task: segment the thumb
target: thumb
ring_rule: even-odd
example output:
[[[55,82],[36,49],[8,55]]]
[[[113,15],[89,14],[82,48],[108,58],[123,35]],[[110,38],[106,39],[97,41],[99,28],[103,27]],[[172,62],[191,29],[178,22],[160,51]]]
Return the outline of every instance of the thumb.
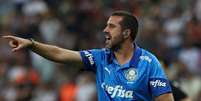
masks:
[[[18,43],[15,41],[9,41],[9,45],[14,48],[17,47]]]
[[[17,47],[12,49],[12,52],[15,52],[23,48],[23,45],[21,44]]]

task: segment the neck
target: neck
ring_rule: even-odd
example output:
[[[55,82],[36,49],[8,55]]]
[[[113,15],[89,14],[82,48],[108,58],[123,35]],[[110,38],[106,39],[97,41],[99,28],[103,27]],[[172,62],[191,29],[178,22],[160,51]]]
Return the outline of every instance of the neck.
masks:
[[[121,65],[126,63],[130,60],[131,60],[132,57],[134,52],[133,52],[135,48],[133,44],[134,43],[128,42],[126,42],[122,44],[121,48],[116,51],[114,51],[114,54],[119,64],[121,64]]]

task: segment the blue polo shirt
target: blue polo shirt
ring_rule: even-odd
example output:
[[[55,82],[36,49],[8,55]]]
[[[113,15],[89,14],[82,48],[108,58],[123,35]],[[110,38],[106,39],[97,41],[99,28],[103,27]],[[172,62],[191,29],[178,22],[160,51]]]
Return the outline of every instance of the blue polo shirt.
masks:
[[[98,100],[101,101],[152,101],[154,97],[158,96],[162,94],[171,92],[171,88],[169,84],[168,80],[158,60],[155,56],[147,51],[136,46],[132,59],[127,63],[123,65],[120,65],[115,58],[113,52],[108,49],[98,49],[86,50],[80,51],[83,63],[85,64],[86,69],[94,71],[96,74],[96,83],[98,95]]]

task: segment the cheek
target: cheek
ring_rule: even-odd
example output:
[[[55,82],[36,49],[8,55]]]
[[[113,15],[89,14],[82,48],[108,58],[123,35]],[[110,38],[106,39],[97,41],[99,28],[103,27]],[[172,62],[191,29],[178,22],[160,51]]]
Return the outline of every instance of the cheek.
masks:
[[[123,35],[120,33],[117,34],[112,37],[112,42],[114,43],[118,43],[122,41],[123,39]]]
[[[111,37],[115,38],[113,37],[119,37],[121,34],[121,30],[120,32],[117,28],[115,31],[114,29],[111,33]]]
[[[122,37],[122,35],[120,31],[117,31],[112,34],[112,39],[117,39]]]

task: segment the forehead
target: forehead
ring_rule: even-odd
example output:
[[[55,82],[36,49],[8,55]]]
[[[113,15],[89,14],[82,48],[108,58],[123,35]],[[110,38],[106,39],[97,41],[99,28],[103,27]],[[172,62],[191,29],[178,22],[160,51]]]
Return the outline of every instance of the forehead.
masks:
[[[121,16],[110,16],[108,20],[107,24],[118,24],[122,21],[123,17]]]

